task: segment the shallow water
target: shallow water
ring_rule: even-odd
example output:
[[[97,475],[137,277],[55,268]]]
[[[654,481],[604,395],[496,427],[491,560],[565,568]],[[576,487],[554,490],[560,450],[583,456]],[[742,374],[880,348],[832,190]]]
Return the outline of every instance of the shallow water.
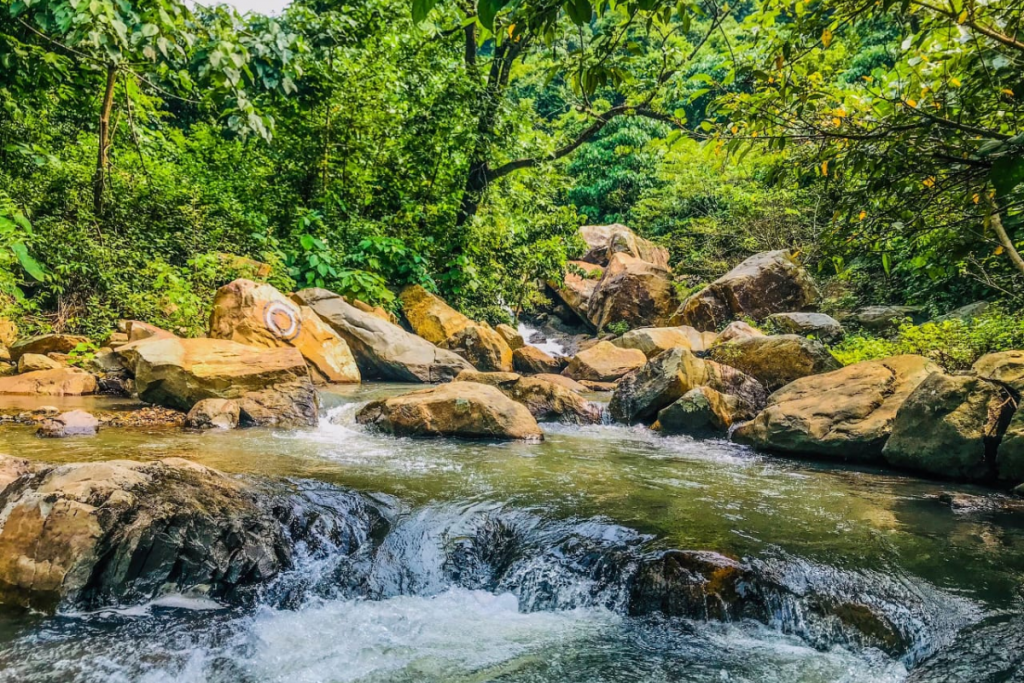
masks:
[[[960,491],[991,498],[999,494],[868,469],[851,470],[758,455],[733,443],[658,436],[643,427],[545,425],[545,442],[533,444],[401,439],[372,434],[353,424],[356,407],[370,398],[409,390],[409,386],[365,385],[335,389],[324,397],[325,419],[317,430],[192,433],[169,429],[110,429],[91,439],[38,440],[27,427],[0,426],[0,452],[47,461],[184,457],[230,472],[315,479],[393,498],[400,518],[369,570],[377,599],[321,591],[286,609],[269,602],[255,611],[211,608],[186,597],[116,612],[44,618],[13,614],[0,615],[0,681],[22,680],[483,681],[898,681],[927,657],[948,647],[960,632],[1023,612],[1020,587],[1024,576],[1024,519],[993,511],[956,512],[933,498],[941,491]],[[580,572],[565,542],[570,536],[607,549],[706,549],[744,560],[775,577],[799,598],[780,602],[770,623],[697,621],[657,616],[628,616],[614,581],[599,585]],[[483,521],[499,520],[520,534],[532,552],[486,590],[449,572],[451,544],[477,530]],[[891,657],[806,614],[804,602],[823,596],[857,599],[893,617],[912,638],[911,649]],[[314,561],[301,571],[324,573]]]

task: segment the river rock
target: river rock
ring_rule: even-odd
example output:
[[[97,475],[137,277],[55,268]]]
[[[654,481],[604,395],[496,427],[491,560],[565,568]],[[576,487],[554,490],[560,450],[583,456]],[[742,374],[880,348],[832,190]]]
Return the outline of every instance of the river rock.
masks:
[[[513,364],[516,371],[525,374],[552,374],[560,372],[565,366],[564,360],[554,358],[535,346],[526,345],[513,351]]]
[[[757,579],[750,569],[737,561],[714,552],[686,550],[670,550],[642,560],[630,588],[628,610],[630,615],[662,614],[672,617],[688,617],[703,621],[710,619],[733,621],[744,616],[764,617],[762,598],[753,588]]]
[[[696,436],[726,433],[734,423],[751,419],[756,413],[756,408],[736,396],[721,393],[707,386],[701,386],[692,389],[658,413],[657,421],[654,427],[665,434],[686,434]]]
[[[577,393],[587,392],[587,388],[580,383],[568,377],[559,374],[541,373],[532,376],[538,379],[547,381]]]
[[[768,317],[767,320],[774,323],[785,332],[805,336],[812,336],[816,339],[825,343],[832,343],[838,341],[844,336],[845,332],[842,326],[837,320],[826,314],[809,312],[787,312],[774,314]]]
[[[509,398],[495,387],[474,382],[458,381],[372,402],[362,408],[355,417],[359,423],[371,425],[385,432],[401,436],[449,436],[469,438],[532,440],[542,440],[542,433],[534,418],[526,407]]]
[[[602,341],[579,353],[571,359],[562,374],[576,380],[586,380],[607,382],[615,380],[638,368],[642,367],[646,361],[646,356],[640,350],[620,348],[606,341]]]
[[[668,268],[669,253],[667,249],[638,236],[627,226],[619,224],[582,226],[579,230],[580,235],[587,244],[589,250],[582,260],[589,263],[606,266],[615,254],[619,253],[651,263],[662,268]]]
[[[907,318],[913,318],[922,311],[922,307],[912,306],[868,306],[857,310],[845,318],[866,329],[877,331],[886,331],[896,327]]]
[[[324,289],[314,288],[298,291],[295,296],[298,301],[308,306],[337,332],[348,344],[364,379],[381,379],[405,382],[450,382],[461,370],[474,369],[466,360],[453,352],[436,346],[428,341],[374,315],[361,311],[348,303],[340,296]]]
[[[118,323],[124,328],[128,343],[142,341],[147,339],[176,337],[177,335],[149,323],[136,320],[125,320]]]
[[[47,356],[31,353],[26,353],[21,356],[18,361],[18,373],[26,373],[38,371],[59,369],[67,366],[67,364],[54,360]]]
[[[993,383],[977,377],[947,375],[941,372],[934,372],[921,382],[898,410],[890,437],[883,450],[884,459],[893,466],[948,478],[984,481],[994,478],[995,453],[1001,431],[1006,425],[1012,405],[1006,390]]]
[[[998,448],[996,462],[998,476],[1001,480],[1013,484],[1024,482],[1024,411],[1018,402],[1017,409],[1009,423]]]
[[[297,305],[272,286],[243,279],[237,279],[219,289],[214,298],[210,322],[210,338],[225,339],[256,347],[267,348],[293,347],[299,350],[309,366],[313,379],[321,383],[359,383],[360,373],[348,344],[328,326],[308,307]]]
[[[45,420],[40,425],[37,431],[37,436],[47,438],[62,438],[72,436],[90,436],[98,433],[100,425],[99,420],[89,413],[83,410],[73,410]]]
[[[597,286],[604,273],[603,267],[581,261],[569,261],[567,270],[561,284],[551,281],[547,283],[579,319],[590,325],[589,310],[590,301]]]
[[[1012,350],[1001,352],[991,353],[981,357],[972,367],[972,372],[980,378],[995,382],[1006,386],[1014,392],[1020,394],[1024,394],[1024,350]]]
[[[61,396],[95,394],[98,386],[96,376],[78,368],[62,367],[57,369],[36,371],[12,376],[0,377],[0,394],[15,394]]]
[[[738,369],[760,381],[770,392],[802,377],[837,370],[842,366],[821,343],[798,335],[774,335],[738,339],[715,345],[708,354],[711,359]]]
[[[318,482],[315,504],[302,493],[299,483],[280,490],[230,477],[180,458],[151,462],[111,461],[55,466],[14,462],[14,475],[0,493],[5,523],[0,527],[0,603],[49,613],[61,609],[92,610],[111,605],[127,605],[145,602],[166,593],[202,591],[214,599],[240,603],[281,572],[293,568],[293,546],[306,540],[313,547],[331,542],[331,553],[350,554],[360,547],[370,531],[348,523],[366,517],[366,526],[379,523],[379,515],[352,496]],[[0,457],[0,473],[9,471],[6,457]]]
[[[579,383],[584,389],[593,392],[603,392],[601,393],[613,392],[618,385],[619,381],[613,382],[605,382],[586,380],[581,380]]]
[[[473,324],[464,328],[455,334],[448,340],[446,347],[463,357],[474,367],[483,371],[508,372],[513,369],[513,353],[511,349],[496,331],[483,324]]]
[[[696,352],[704,351],[716,337],[714,333],[700,332],[690,326],[679,326],[677,327],[642,328],[629,331],[617,339],[612,340],[613,344],[622,348],[640,350],[649,359],[671,348],[680,347]]]
[[[513,367],[513,351],[500,334],[485,324],[477,323],[448,305],[443,300],[419,285],[409,285],[400,294],[404,315],[417,335],[440,347],[451,350],[464,358],[480,371],[509,372]]]
[[[762,331],[743,321],[733,321],[726,326],[715,338],[711,346],[724,343],[735,340],[756,337],[762,337],[766,336]]]
[[[707,386],[721,393],[731,395],[750,406],[748,410],[755,411],[764,405],[767,394],[763,386],[754,379],[731,367],[699,358],[685,348],[674,348],[650,360],[639,370],[626,376],[616,389],[609,405],[609,413],[617,420],[628,423],[653,421],[659,412],[696,387]]]
[[[882,450],[891,433],[898,409],[925,378],[940,368],[922,356],[904,355],[876,361],[865,361],[831,372],[798,379],[772,394],[766,407],[751,421],[741,425],[733,432],[733,440],[767,450],[807,455],[839,460],[873,462],[882,461]]]
[[[50,353],[68,353],[72,351],[80,344],[89,344],[89,339],[83,336],[64,334],[46,334],[19,340],[11,345],[9,349],[12,361],[17,362],[23,355],[31,353],[45,356]]]
[[[516,329],[509,325],[505,324],[498,324],[495,328],[496,331],[513,351],[524,347],[526,342]]]
[[[625,322],[630,327],[660,326],[666,324],[678,305],[676,290],[671,280],[671,271],[664,267],[621,253],[617,253],[612,256],[604,273],[591,295],[587,309],[589,319],[596,329],[603,330],[612,324]]]
[[[576,424],[596,424],[602,421],[602,412],[599,406],[584,399],[578,394],[560,385],[534,377],[524,377],[515,373],[487,373],[472,371],[464,371],[456,378],[455,382],[475,382],[495,387],[511,399],[525,406],[538,421],[551,420]]]
[[[747,316],[760,320],[774,313],[803,310],[814,305],[818,299],[818,293],[810,276],[789,251],[779,250],[755,254],[702,290],[690,296],[679,308],[673,317],[673,323],[690,325],[700,330],[713,330],[734,319]]]
[[[134,375],[136,389],[140,400],[188,412],[199,401],[210,398],[235,399],[240,407],[243,423],[248,425],[311,426],[317,424],[317,396],[303,355],[294,347],[261,348],[221,339],[152,338],[124,346],[117,350]]]
[[[190,428],[197,429],[222,429],[227,430],[236,428],[239,423],[241,410],[239,405],[236,401],[229,399],[208,398],[200,401],[193,406],[186,418],[185,425]]]

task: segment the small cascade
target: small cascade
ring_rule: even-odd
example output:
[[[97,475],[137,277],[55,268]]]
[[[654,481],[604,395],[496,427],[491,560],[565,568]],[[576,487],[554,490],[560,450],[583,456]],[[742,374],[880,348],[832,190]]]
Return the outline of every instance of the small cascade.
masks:
[[[557,341],[546,338],[540,331],[519,320],[517,330],[527,344],[535,347],[553,357],[564,357],[568,355],[566,347]]]

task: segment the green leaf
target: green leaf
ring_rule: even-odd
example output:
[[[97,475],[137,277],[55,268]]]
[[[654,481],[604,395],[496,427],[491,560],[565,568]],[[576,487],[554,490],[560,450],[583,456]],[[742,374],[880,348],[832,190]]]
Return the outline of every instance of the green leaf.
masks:
[[[15,242],[9,246],[25,271],[34,279],[38,281],[43,281],[46,275],[45,271],[41,265],[29,254],[25,244],[21,242]]]
[[[994,164],[990,172],[990,179],[999,197],[1005,197],[1013,193],[1016,187],[1024,182],[1024,157],[1016,155],[999,158]]]
[[[478,16],[481,23],[485,28],[493,32],[494,28],[494,19],[497,14],[506,4],[506,0],[479,0],[477,8]]]
[[[418,24],[424,21],[431,10],[435,5],[438,0],[412,0],[412,9],[411,7],[413,21]]]

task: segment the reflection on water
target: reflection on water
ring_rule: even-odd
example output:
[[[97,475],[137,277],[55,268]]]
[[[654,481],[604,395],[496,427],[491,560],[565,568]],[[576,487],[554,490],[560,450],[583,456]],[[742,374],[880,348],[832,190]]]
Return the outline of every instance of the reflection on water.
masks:
[[[0,452],[47,461],[184,457],[231,472],[319,479],[360,490],[395,495],[413,518],[433,510],[516,509],[544,519],[601,519],[643,535],[662,547],[707,549],[765,564],[787,557],[786,570],[811,593],[840,585],[846,576],[907,599],[920,596],[919,613],[940,624],[943,600],[960,602],[956,613],[977,620],[1000,611],[1019,612],[1024,564],[1024,522],[1005,512],[954,512],[932,498],[945,489],[995,496],[981,489],[940,484],[871,469],[839,470],[822,465],[761,456],[732,443],[659,436],[642,427],[545,425],[546,440],[537,444],[404,439],[371,434],[353,422],[359,403],[410,389],[406,385],[339,387],[324,397],[325,418],[317,429],[283,432],[264,430],[194,433],[171,429],[110,429],[93,438],[43,441],[25,427],[0,427]],[[431,584],[429,589],[376,601],[317,599],[296,610],[261,609],[254,614],[184,611],[180,604],[149,605],[144,612],[31,621],[20,615],[0,620],[0,670],[17,665],[3,680],[24,680],[28,671],[39,680],[90,680],[577,681],[880,681],[904,679],[904,665],[873,650],[849,651],[752,623],[715,624],[628,618],[599,607],[520,613],[516,597]],[[801,565],[815,568],[801,579]]]

